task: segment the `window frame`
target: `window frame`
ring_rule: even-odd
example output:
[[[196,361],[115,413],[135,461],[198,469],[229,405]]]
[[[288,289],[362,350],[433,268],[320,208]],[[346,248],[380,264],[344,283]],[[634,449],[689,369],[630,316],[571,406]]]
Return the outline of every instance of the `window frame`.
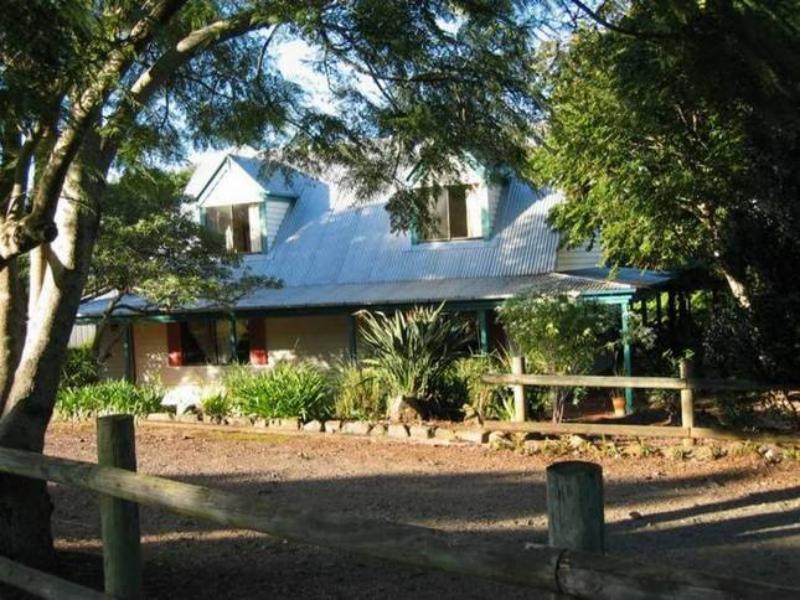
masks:
[[[204,215],[203,220],[207,229],[223,236],[227,250],[240,254],[260,254],[264,252],[264,241],[262,236],[264,213],[259,202],[245,202],[203,207]],[[236,248],[236,236],[234,215],[237,210],[245,214],[248,234],[245,240],[246,250],[240,250]],[[215,219],[210,218],[209,211],[224,211],[228,212],[231,234],[230,241],[227,233],[211,226]],[[253,241],[256,236],[260,239],[261,248],[253,250]],[[253,223],[251,217],[257,212],[257,223]],[[256,211],[250,210],[254,207],[258,207]]]
[[[470,184],[453,184],[440,187],[440,194],[445,193],[444,202],[446,209],[446,223],[447,237],[428,237],[420,233],[417,238],[417,243],[433,243],[456,242],[479,240],[482,239],[482,235],[470,235],[469,226],[469,192],[472,187]],[[463,190],[463,195],[464,217],[467,234],[466,236],[452,236],[451,203],[450,192],[454,189],[458,189]],[[434,196],[434,209],[440,200],[440,196]]]

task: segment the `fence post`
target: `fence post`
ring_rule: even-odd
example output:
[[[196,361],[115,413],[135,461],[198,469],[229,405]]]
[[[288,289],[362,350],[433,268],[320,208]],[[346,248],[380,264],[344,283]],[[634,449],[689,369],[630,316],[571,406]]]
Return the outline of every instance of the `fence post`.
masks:
[[[105,591],[108,595],[120,600],[136,600],[142,597],[142,566],[138,504],[118,499],[101,493],[100,498],[101,526],[103,544]],[[136,459],[133,417],[129,415],[112,415],[97,418],[97,433],[98,465],[113,467],[136,471]]]
[[[690,384],[684,382],[684,387],[680,390],[681,410],[681,424],[683,428],[688,428],[691,435],[691,430],[694,426],[694,391]],[[693,365],[691,361],[687,359],[681,359],[679,366],[679,374],[681,379],[687,380],[693,376]],[[684,446],[692,446],[695,442],[691,436],[684,438]]]
[[[514,421],[519,422],[523,422],[527,420],[527,405],[525,399],[525,391],[523,385],[512,385],[514,397]],[[511,361],[511,370],[513,375],[522,375],[524,372],[524,358],[521,356],[512,356]]]
[[[554,547],[598,553],[605,553],[604,510],[602,469],[599,464],[581,461],[565,461],[552,464],[546,470],[547,501],[549,545]]]

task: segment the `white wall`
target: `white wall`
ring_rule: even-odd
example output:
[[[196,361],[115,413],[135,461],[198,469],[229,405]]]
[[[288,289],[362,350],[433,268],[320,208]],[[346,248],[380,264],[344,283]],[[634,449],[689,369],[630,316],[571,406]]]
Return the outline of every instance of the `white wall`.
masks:
[[[590,268],[602,266],[603,262],[602,249],[599,241],[596,241],[590,250],[588,247],[580,247],[567,249],[563,248],[559,249],[556,258],[556,271],[566,271]]]
[[[268,366],[255,368],[268,368],[281,361],[308,360],[324,366],[332,366],[337,359],[345,357],[349,351],[347,316],[331,316],[278,317],[265,319],[266,342],[268,353]],[[141,322],[134,324],[133,341],[137,384],[156,383],[169,387],[187,384],[215,383],[221,381],[229,367],[209,365],[172,367],[168,365],[168,357],[165,324]],[[122,357],[121,343],[114,351]],[[124,376],[124,360],[122,364]]]

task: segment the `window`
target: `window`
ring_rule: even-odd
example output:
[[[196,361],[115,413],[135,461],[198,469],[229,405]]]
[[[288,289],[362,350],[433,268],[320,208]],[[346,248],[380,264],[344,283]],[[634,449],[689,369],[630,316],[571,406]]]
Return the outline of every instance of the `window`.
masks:
[[[167,339],[169,362],[171,366],[224,365],[236,362],[245,364],[251,361],[251,329],[256,321],[263,330],[263,321],[255,320],[235,320],[235,331],[231,331],[231,320],[194,320],[171,323],[167,324]]]
[[[458,185],[445,187],[435,199],[432,208],[433,217],[435,221],[430,232],[421,241],[441,241],[461,239],[467,239],[478,236],[470,231],[469,220],[467,186]]]
[[[205,213],[206,224],[208,228],[225,237],[227,249],[245,253],[254,252],[261,252],[262,248],[261,241],[260,205],[256,204],[237,204],[229,206],[211,207],[206,208]]]

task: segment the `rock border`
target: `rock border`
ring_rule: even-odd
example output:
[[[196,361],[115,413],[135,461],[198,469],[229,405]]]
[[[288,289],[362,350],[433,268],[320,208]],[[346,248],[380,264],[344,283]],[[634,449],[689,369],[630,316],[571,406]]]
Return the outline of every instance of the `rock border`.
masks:
[[[390,442],[418,443],[438,445],[479,445],[495,450],[515,451],[527,455],[541,454],[559,457],[587,455],[593,452],[602,453],[610,458],[627,457],[639,458],[656,452],[674,460],[715,460],[724,456],[751,453],[760,455],[765,462],[772,464],[787,459],[800,460],[800,439],[796,446],[785,447],[775,444],[761,444],[746,442],[707,441],[689,450],[680,446],[655,448],[641,441],[615,441],[593,440],[577,435],[550,436],[542,434],[500,432],[464,424],[434,423],[414,423],[337,419],[303,421],[299,418],[268,419],[233,416],[220,419],[208,418],[196,413],[173,414],[167,411],[140,416],[138,420],[156,424],[194,425],[200,427],[228,428],[238,431],[252,430],[257,432],[286,434],[329,435],[368,438],[380,438]]]
[[[490,433],[480,428],[471,428],[467,426],[451,426],[429,423],[399,423],[395,422],[336,419],[303,421],[299,418],[268,419],[237,416],[226,417],[222,419],[207,418],[195,413],[186,413],[181,415],[165,412],[158,412],[139,417],[143,421],[153,423],[171,423],[187,425],[226,427],[239,430],[248,428],[265,432],[339,435],[357,437],[384,438],[394,441],[426,442],[439,445],[456,444],[487,444]]]

